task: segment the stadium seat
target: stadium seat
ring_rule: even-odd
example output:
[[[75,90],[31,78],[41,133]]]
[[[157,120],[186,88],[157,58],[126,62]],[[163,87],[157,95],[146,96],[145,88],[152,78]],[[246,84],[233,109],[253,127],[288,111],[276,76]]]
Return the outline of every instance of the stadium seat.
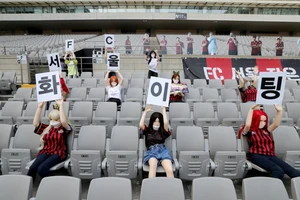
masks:
[[[238,108],[240,107],[241,99],[240,101],[239,96],[237,96],[236,90],[235,90],[231,88],[224,88],[222,89],[221,90],[221,98],[223,102],[229,102],[237,104]]]
[[[193,82],[193,88],[201,89],[199,90],[201,95],[202,95],[202,90],[203,88],[207,88],[208,87],[206,79],[194,79]]]
[[[32,94],[32,88],[19,88],[16,92],[16,93],[13,98],[9,98],[8,101],[22,101],[27,102],[27,100],[31,98]]]
[[[159,200],[185,200],[183,185],[181,180],[176,178],[158,177],[156,178],[152,178],[144,179],[142,183],[141,191],[140,196],[140,200],[154,200],[152,199]]]
[[[160,78],[171,79],[172,75],[172,71],[164,71],[160,73],[159,76]]]
[[[194,103],[201,102],[202,100],[201,101],[201,96],[199,90],[194,88],[189,88],[189,92],[185,94],[185,97],[184,97],[186,104],[187,102],[190,106],[191,111],[193,111],[193,107]]]
[[[16,91],[17,89],[16,85],[17,83],[17,79],[16,72],[4,72],[1,78],[0,79],[0,90],[3,91],[13,91],[11,90]]]
[[[83,87],[87,88],[88,94],[91,88],[96,88],[97,86],[97,79],[93,78],[87,78],[83,79],[83,82],[82,87]]]
[[[17,123],[18,125],[23,124],[32,124],[33,122],[34,117],[38,106],[38,102],[34,101],[30,102],[28,102],[28,103],[25,110],[23,112],[23,116],[17,117]],[[42,110],[41,116],[45,117],[45,105]]]
[[[121,73],[124,79],[125,78],[129,80],[131,80],[132,76],[132,73],[127,71],[122,71]]]
[[[241,110],[241,117],[245,120],[246,120],[248,113],[250,109],[254,104],[255,106],[255,103],[253,102],[248,102],[246,103],[242,103],[240,104]]]
[[[7,101],[9,102],[6,102],[2,109],[1,115],[0,118],[0,124],[16,124],[17,117],[23,116],[22,115],[24,106],[24,102],[11,101]]]
[[[82,199],[81,190],[81,181],[79,178],[64,176],[55,176],[51,177],[46,177],[42,179],[38,188],[35,199],[34,197],[29,200],[51,200],[55,199],[60,200],[80,200]]]
[[[97,78],[97,87],[106,87],[105,82],[103,77],[101,78]]]
[[[128,88],[126,95],[125,101],[128,102],[139,102],[142,106],[143,104],[143,89],[141,88]]]
[[[80,78],[84,79],[88,78],[92,78],[92,72],[81,72]]]
[[[96,110],[97,106],[99,102],[103,102],[105,99],[105,88],[91,88],[88,95],[86,99],[86,101],[93,102],[93,110]]]
[[[35,86],[33,89],[32,87],[32,95],[29,99],[25,100],[27,101],[27,103],[31,101],[37,101],[37,91]]]
[[[1,169],[2,167],[2,174],[22,174],[26,175],[27,173],[26,165],[30,161],[37,155],[40,142],[40,136],[34,133],[35,126],[31,125],[21,125],[17,130],[17,131],[15,135],[11,140],[9,148],[3,149],[2,150],[1,156],[2,164]]]
[[[126,94],[129,87],[129,79],[125,78],[124,79],[123,83],[122,88],[124,92],[124,94]]]
[[[140,103],[136,102],[124,102],[121,107],[121,110],[117,121],[118,125],[123,125],[136,126],[138,127],[141,116],[142,108]]]
[[[81,125],[82,126],[91,124],[92,120],[93,110],[93,103],[91,102],[75,102],[72,110],[70,111],[69,116],[69,120],[72,125],[75,129],[75,135],[78,135]]]
[[[283,99],[283,105],[284,107],[286,103],[296,103],[300,101],[294,99],[294,97],[293,97],[291,92],[289,91],[291,90],[285,89]]]
[[[299,85],[297,84],[296,80],[286,80],[285,88],[289,90],[296,89],[300,89]]]
[[[222,89],[223,87],[222,80],[218,79],[209,79],[209,85],[208,83],[209,88],[211,88]]]
[[[99,200],[99,196],[101,199],[108,200],[131,200],[133,199],[132,194],[132,189],[131,182],[129,179],[116,177],[104,177],[106,178],[101,178],[93,179],[90,184],[87,195],[87,200]]]
[[[77,177],[81,179],[92,179],[96,178],[101,177],[101,165],[105,155],[106,131],[104,126],[82,126],[80,130],[78,138],[75,138],[74,143],[73,149],[71,152],[70,159],[66,163],[65,167],[71,167],[72,176]]]
[[[129,88],[142,88],[143,90],[144,86],[144,79],[140,78],[132,78],[130,84],[129,83]]]
[[[142,165],[142,161],[139,157],[139,135],[137,127],[129,126],[114,126],[112,132],[111,139],[107,139],[106,144],[106,157],[102,164],[102,170],[104,170],[105,175],[111,177],[111,176],[118,177],[122,177],[131,179],[135,179],[137,177],[138,167]]]
[[[293,119],[294,124],[296,124],[299,128],[300,124],[300,103],[288,103],[286,104],[287,112],[288,117]]]
[[[18,175],[1,175],[0,178],[0,199],[3,200],[27,200],[32,197],[33,184],[33,180],[30,176]]]
[[[263,105],[264,109],[264,110],[267,114],[268,116],[269,124],[271,124],[274,120],[277,112],[274,106],[275,105]],[[282,118],[280,124],[283,125],[293,125],[293,119],[291,118],[287,118],[284,111],[283,110]]]
[[[298,176],[297,178],[293,178],[291,181],[291,191],[293,200],[300,200],[300,179]]]
[[[110,138],[112,129],[113,127],[116,123],[117,117],[117,107],[116,103],[112,102],[99,102],[97,106],[97,108],[93,115],[92,120],[92,124],[95,125],[102,125],[106,126],[106,129],[107,137]]]
[[[79,88],[73,88],[70,93],[67,99],[66,99],[69,103],[70,101],[70,109],[72,110],[74,103],[80,101],[85,101],[87,94],[87,88],[81,87],[77,87]]]
[[[170,104],[169,113],[169,119],[172,132],[172,136],[175,140],[176,138],[176,134],[177,126],[193,126],[193,120],[191,117],[190,107],[188,103],[172,103]]]
[[[193,179],[192,186],[191,199],[194,200],[199,200],[203,199],[208,200],[237,200],[237,197],[233,182],[229,179],[220,177],[205,177],[201,178]]]
[[[80,78],[70,78],[72,79],[68,79],[67,84],[67,85],[69,89],[81,87],[82,83],[82,79]]]
[[[219,121],[215,116],[213,105],[212,103],[195,103],[194,106],[193,119],[196,126],[198,126],[202,127],[202,129],[206,137],[208,134],[208,127],[211,126],[215,126],[219,125]]]
[[[238,132],[239,127],[243,124],[244,124],[244,119],[239,116],[239,113],[237,107],[235,103],[218,103],[217,106],[217,116],[219,120],[219,123],[225,126],[230,126],[235,130],[233,131]]]
[[[189,89],[192,88],[191,81],[190,79],[185,79],[181,78],[180,82],[181,80],[181,83],[186,84]]]
[[[224,88],[230,89],[234,89],[237,90],[238,89],[238,85],[236,79],[225,79],[224,82]]]
[[[12,125],[4,124],[0,124],[0,158],[1,158],[1,153],[2,149],[6,149],[9,148],[11,137],[13,137],[14,132],[13,131],[13,127]],[[1,170],[1,165],[0,167],[0,172]],[[0,159],[0,163],[1,163],[1,159]]]
[[[243,179],[242,186],[242,196],[243,200],[254,200],[263,199],[282,200],[289,200],[289,198],[286,190],[283,183],[280,179],[265,177],[252,177],[254,178],[249,178]]]
[[[186,180],[190,181],[194,179],[199,177],[203,177],[207,176],[211,174],[215,167],[215,166],[211,159],[210,160],[208,145],[208,140],[204,138],[203,133],[201,127],[191,126],[177,126],[177,133],[176,146],[177,154],[176,152],[178,162],[180,163],[179,168],[179,179]]]
[[[300,88],[298,89],[292,89],[292,94],[293,92],[294,99],[300,101]]]
[[[214,108],[215,112],[217,108],[216,105],[218,102],[222,102],[222,101],[219,97],[218,90],[215,88],[203,88],[202,91],[202,101],[205,102],[209,102],[213,103]]]
[[[132,79],[138,79],[136,78],[141,79],[145,79],[145,74],[146,73],[142,72],[135,71],[132,75]]]
[[[280,126],[272,132],[273,137],[275,145],[275,150],[277,157],[278,157],[286,162],[291,166],[300,171],[300,139],[298,134],[295,128],[291,126]]]
[[[210,156],[216,165],[216,168],[214,172],[214,176],[219,177],[224,177],[232,179],[242,179],[245,175],[248,169],[248,163],[246,159],[246,153],[242,150],[240,145],[237,145],[241,142],[236,139],[235,133],[232,127],[220,126],[214,127],[209,127],[208,138],[209,144]]]
[[[102,77],[104,80],[104,77],[106,73],[105,71],[96,71],[94,72],[93,73],[93,78],[101,79]]]

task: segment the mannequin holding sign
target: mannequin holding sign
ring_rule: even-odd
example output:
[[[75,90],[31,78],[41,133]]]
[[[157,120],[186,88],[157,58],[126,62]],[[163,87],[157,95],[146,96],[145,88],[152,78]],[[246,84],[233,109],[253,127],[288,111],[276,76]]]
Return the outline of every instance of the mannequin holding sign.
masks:
[[[157,67],[158,63],[157,54],[155,51],[151,51],[149,55],[150,55],[148,59],[148,63],[149,69],[148,74],[148,78],[151,78],[151,76],[158,77],[158,72]]]
[[[65,56],[64,57],[64,61],[68,68],[68,77],[70,78],[74,78],[79,76],[78,68],[77,66],[78,62],[74,53],[75,52],[66,52]],[[68,54],[69,56],[67,59]]]
[[[241,99],[243,103],[250,101],[254,102],[256,101],[257,89],[257,82],[258,68],[256,65],[253,70],[253,79],[249,77],[248,77],[244,80],[239,71],[235,71],[238,76],[239,80],[239,88]]]
[[[113,102],[117,103],[117,106],[120,106],[122,102],[121,93],[122,87],[124,80],[124,79],[119,70],[116,70],[116,74],[119,76],[119,80],[118,77],[114,75],[109,78],[108,77],[111,71],[109,70],[108,69],[105,77],[104,80],[106,88],[107,94],[108,94],[108,98],[107,102]]]

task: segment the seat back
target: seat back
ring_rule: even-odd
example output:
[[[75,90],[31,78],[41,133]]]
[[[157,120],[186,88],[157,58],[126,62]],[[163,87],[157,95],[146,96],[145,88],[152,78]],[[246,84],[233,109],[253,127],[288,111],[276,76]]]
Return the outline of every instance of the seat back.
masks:
[[[285,88],[288,89],[299,89],[299,85],[298,85],[296,80],[286,80]]]
[[[215,117],[214,107],[212,103],[208,103],[208,102],[206,103],[194,103],[194,107],[193,116],[194,124],[198,126],[201,126],[206,136],[207,136],[208,132],[208,127],[211,126],[215,126],[219,124],[219,120]]]
[[[28,102],[26,108],[23,113],[23,116],[34,117],[36,111],[38,107],[38,102],[32,101],[30,102]],[[45,107],[46,109],[45,105],[42,110],[42,112],[41,116],[44,116],[45,114]]]
[[[289,198],[287,192],[283,183],[280,179],[265,177],[252,177],[254,178],[249,178],[243,179],[242,186],[242,194],[243,200],[254,200],[263,199],[282,200],[289,200]]]
[[[32,88],[20,88],[16,91],[16,95],[15,93],[14,98],[21,98],[25,100],[26,99],[27,99],[31,98],[32,92]]]
[[[92,102],[76,102],[75,101],[74,106],[71,113],[72,115],[70,116],[75,117],[85,117],[87,118],[89,123],[91,123],[91,120],[93,112],[93,106]]]
[[[250,109],[255,103],[253,102],[248,102],[246,103],[242,103],[240,104],[241,110],[241,117],[245,120],[246,120],[248,113]]]
[[[83,87],[92,88],[96,88],[97,86],[97,79],[95,78],[85,78],[82,85]]]
[[[93,179],[90,184],[87,196],[87,200],[98,200],[100,196],[102,198],[100,199],[111,200],[116,200],[120,199],[125,200],[132,200],[132,189],[131,182],[129,179],[116,177],[107,177],[103,178]]]
[[[1,175],[0,178],[0,199],[3,200],[27,200],[32,197],[33,183],[32,179],[30,176],[16,175]],[[16,192],[16,188],[17,186],[17,190]]]
[[[127,177],[125,178],[133,179],[137,177],[137,165],[136,165],[138,157],[138,150],[139,136],[137,127],[129,126],[115,126],[112,131],[110,143],[110,148],[106,154],[108,165],[108,176]]]
[[[22,116],[22,114],[24,106],[24,102],[18,101],[7,101],[3,107],[2,109],[2,113],[0,119],[0,124],[14,124],[18,117]]]
[[[222,80],[218,79],[209,79],[209,88],[215,88],[219,89],[223,87]]]
[[[36,195],[36,199],[51,200],[55,199],[60,200],[58,199],[65,200],[80,200],[82,199],[81,192],[81,181],[79,178],[64,176],[55,176],[53,177],[47,177],[42,179],[38,188]]]
[[[217,106],[217,115],[220,122],[221,124],[223,120],[223,119],[228,118],[239,118],[239,115],[237,107],[235,103],[218,103]]]
[[[226,200],[237,200],[237,196],[235,190],[232,180],[226,178],[216,177],[204,177],[202,178],[198,178],[193,180],[192,186],[191,199],[196,200],[200,199],[211,200],[215,200],[219,199]]]
[[[229,88],[225,88],[221,89],[221,95],[222,101],[226,102],[224,101],[228,100],[238,100],[238,97],[236,92],[235,89]]]
[[[300,178],[298,177],[294,178],[291,181],[291,191],[293,200],[300,200]]]
[[[103,102],[105,98],[105,88],[91,88],[88,96],[87,99],[96,98],[101,98]]]
[[[104,78],[105,72],[106,71],[97,71],[93,72],[93,78],[98,78],[96,79]]]
[[[81,76],[79,77],[84,78],[86,79],[87,78],[92,78],[92,72],[81,72]]]
[[[208,87],[206,79],[194,79],[193,82],[193,87],[196,88],[204,88]]]
[[[294,99],[300,101],[300,88],[298,89],[294,89],[292,90],[294,97]]]
[[[167,79],[170,79],[172,76],[172,72],[170,71],[164,71],[160,73],[159,76],[159,77]]]
[[[105,126],[82,126],[80,130],[79,135],[77,141],[77,148],[71,151],[71,164],[72,176],[74,176],[83,179],[91,179],[101,177],[101,165],[102,161],[105,156],[106,133]]]
[[[87,93],[87,89],[83,87],[79,87],[77,88],[73,88],[70,93],[68,97],[68,99],[76,98],[77,100],[77,98],[83,100],[87,99],[86,98]]]
[[[142,105],[143,99],[143,89],[141,88],[128,88],[126,96],[126,102],[140,102]]]
[[[144,84],[144,79],[142,78],[135,78],[131,79],[131,81],[129,87],[132,88],[142,88],[143,90]]]
[[[1,157],[1,153],[2,149],[5,149],[9,147],[11,137],[13,136],[13,127],[12,125],[4,124],[0,124],[0,155]]]
[[[135,71],[134,73],[133,71],[132,78],[133,79],[140,78],[141,79],[145,79],[145,74],[146,73],[142,72]]]
[[[80,78],[71,78],[73,79],[69,79],[67,83],[68,87],[70,88],[81,87],[82,83],[82,79]]]
[[[215,88],[203,88],[202,91],[202,99],[204,102],[209,99],[219,99],[219,97],[218,90]]]
[[[208,176],[209,172],[210,159],[208,150],[205,149],[205,144],[203,132],[201,127],[189,126],[179,126],[177,129],[177,137],[176,141],[177,153],[179,163],[181,163],[179,171],[179,175],[180,179],[187,180],[192,180],[198,177]]]
[[[237,89],[238,87],[236,79],[225,79],[224,82],[224,88],[230,88]]]
[[[300,103],[286,103],[286,106],[288,117],[293,119],[294,120],[294,124],[298,124],[297,123],[300,117]]]
[[[121,109],[118,121],[118,125],[125,125],[138,126],[140,118],[142,113],[141,108],[142,108],[140,103],[138,102],[124,102],[121,107]]]
[[[141,190],[140,196],[140,200],[154,200],[152,199],[159,200],[185,200],[183,185],[181,180],[176,178],[158,177],[154,178],[143,179]]]

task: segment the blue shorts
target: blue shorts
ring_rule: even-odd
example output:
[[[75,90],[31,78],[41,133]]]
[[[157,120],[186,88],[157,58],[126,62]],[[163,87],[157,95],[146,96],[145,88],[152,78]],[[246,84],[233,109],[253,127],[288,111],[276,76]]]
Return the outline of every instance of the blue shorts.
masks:
[[[145,152],[144,156],[144,160],[143,162],[144,164],[148,164],[148,162],[150,159],[151,158],[156,158],[159,162],[163,160],[167,159],[172,161],[172,158],[170,154],[170,150],[163,144],[157,144],[149,147],[149,149]]]

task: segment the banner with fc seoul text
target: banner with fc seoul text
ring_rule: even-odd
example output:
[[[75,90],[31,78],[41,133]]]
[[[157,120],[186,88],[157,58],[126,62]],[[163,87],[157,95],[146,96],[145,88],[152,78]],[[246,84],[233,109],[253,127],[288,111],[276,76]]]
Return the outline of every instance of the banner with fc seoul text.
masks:
[[[287,79],[296,80],[300,80],[300,60],[294,59],[277,59],[259,58],[255,59],[239,58],[241,59],[233,58],[187,58],[182,60],[183,62],[183,68],[186,78],[193,79],[222,79],[220,80],[229,79],[233,79],[237,78],[234,70],[239,70],[243,78],[244,77],[249,77],[253,76],[253,68],[256,64],[259,68],[259,72],[285,72]]]

